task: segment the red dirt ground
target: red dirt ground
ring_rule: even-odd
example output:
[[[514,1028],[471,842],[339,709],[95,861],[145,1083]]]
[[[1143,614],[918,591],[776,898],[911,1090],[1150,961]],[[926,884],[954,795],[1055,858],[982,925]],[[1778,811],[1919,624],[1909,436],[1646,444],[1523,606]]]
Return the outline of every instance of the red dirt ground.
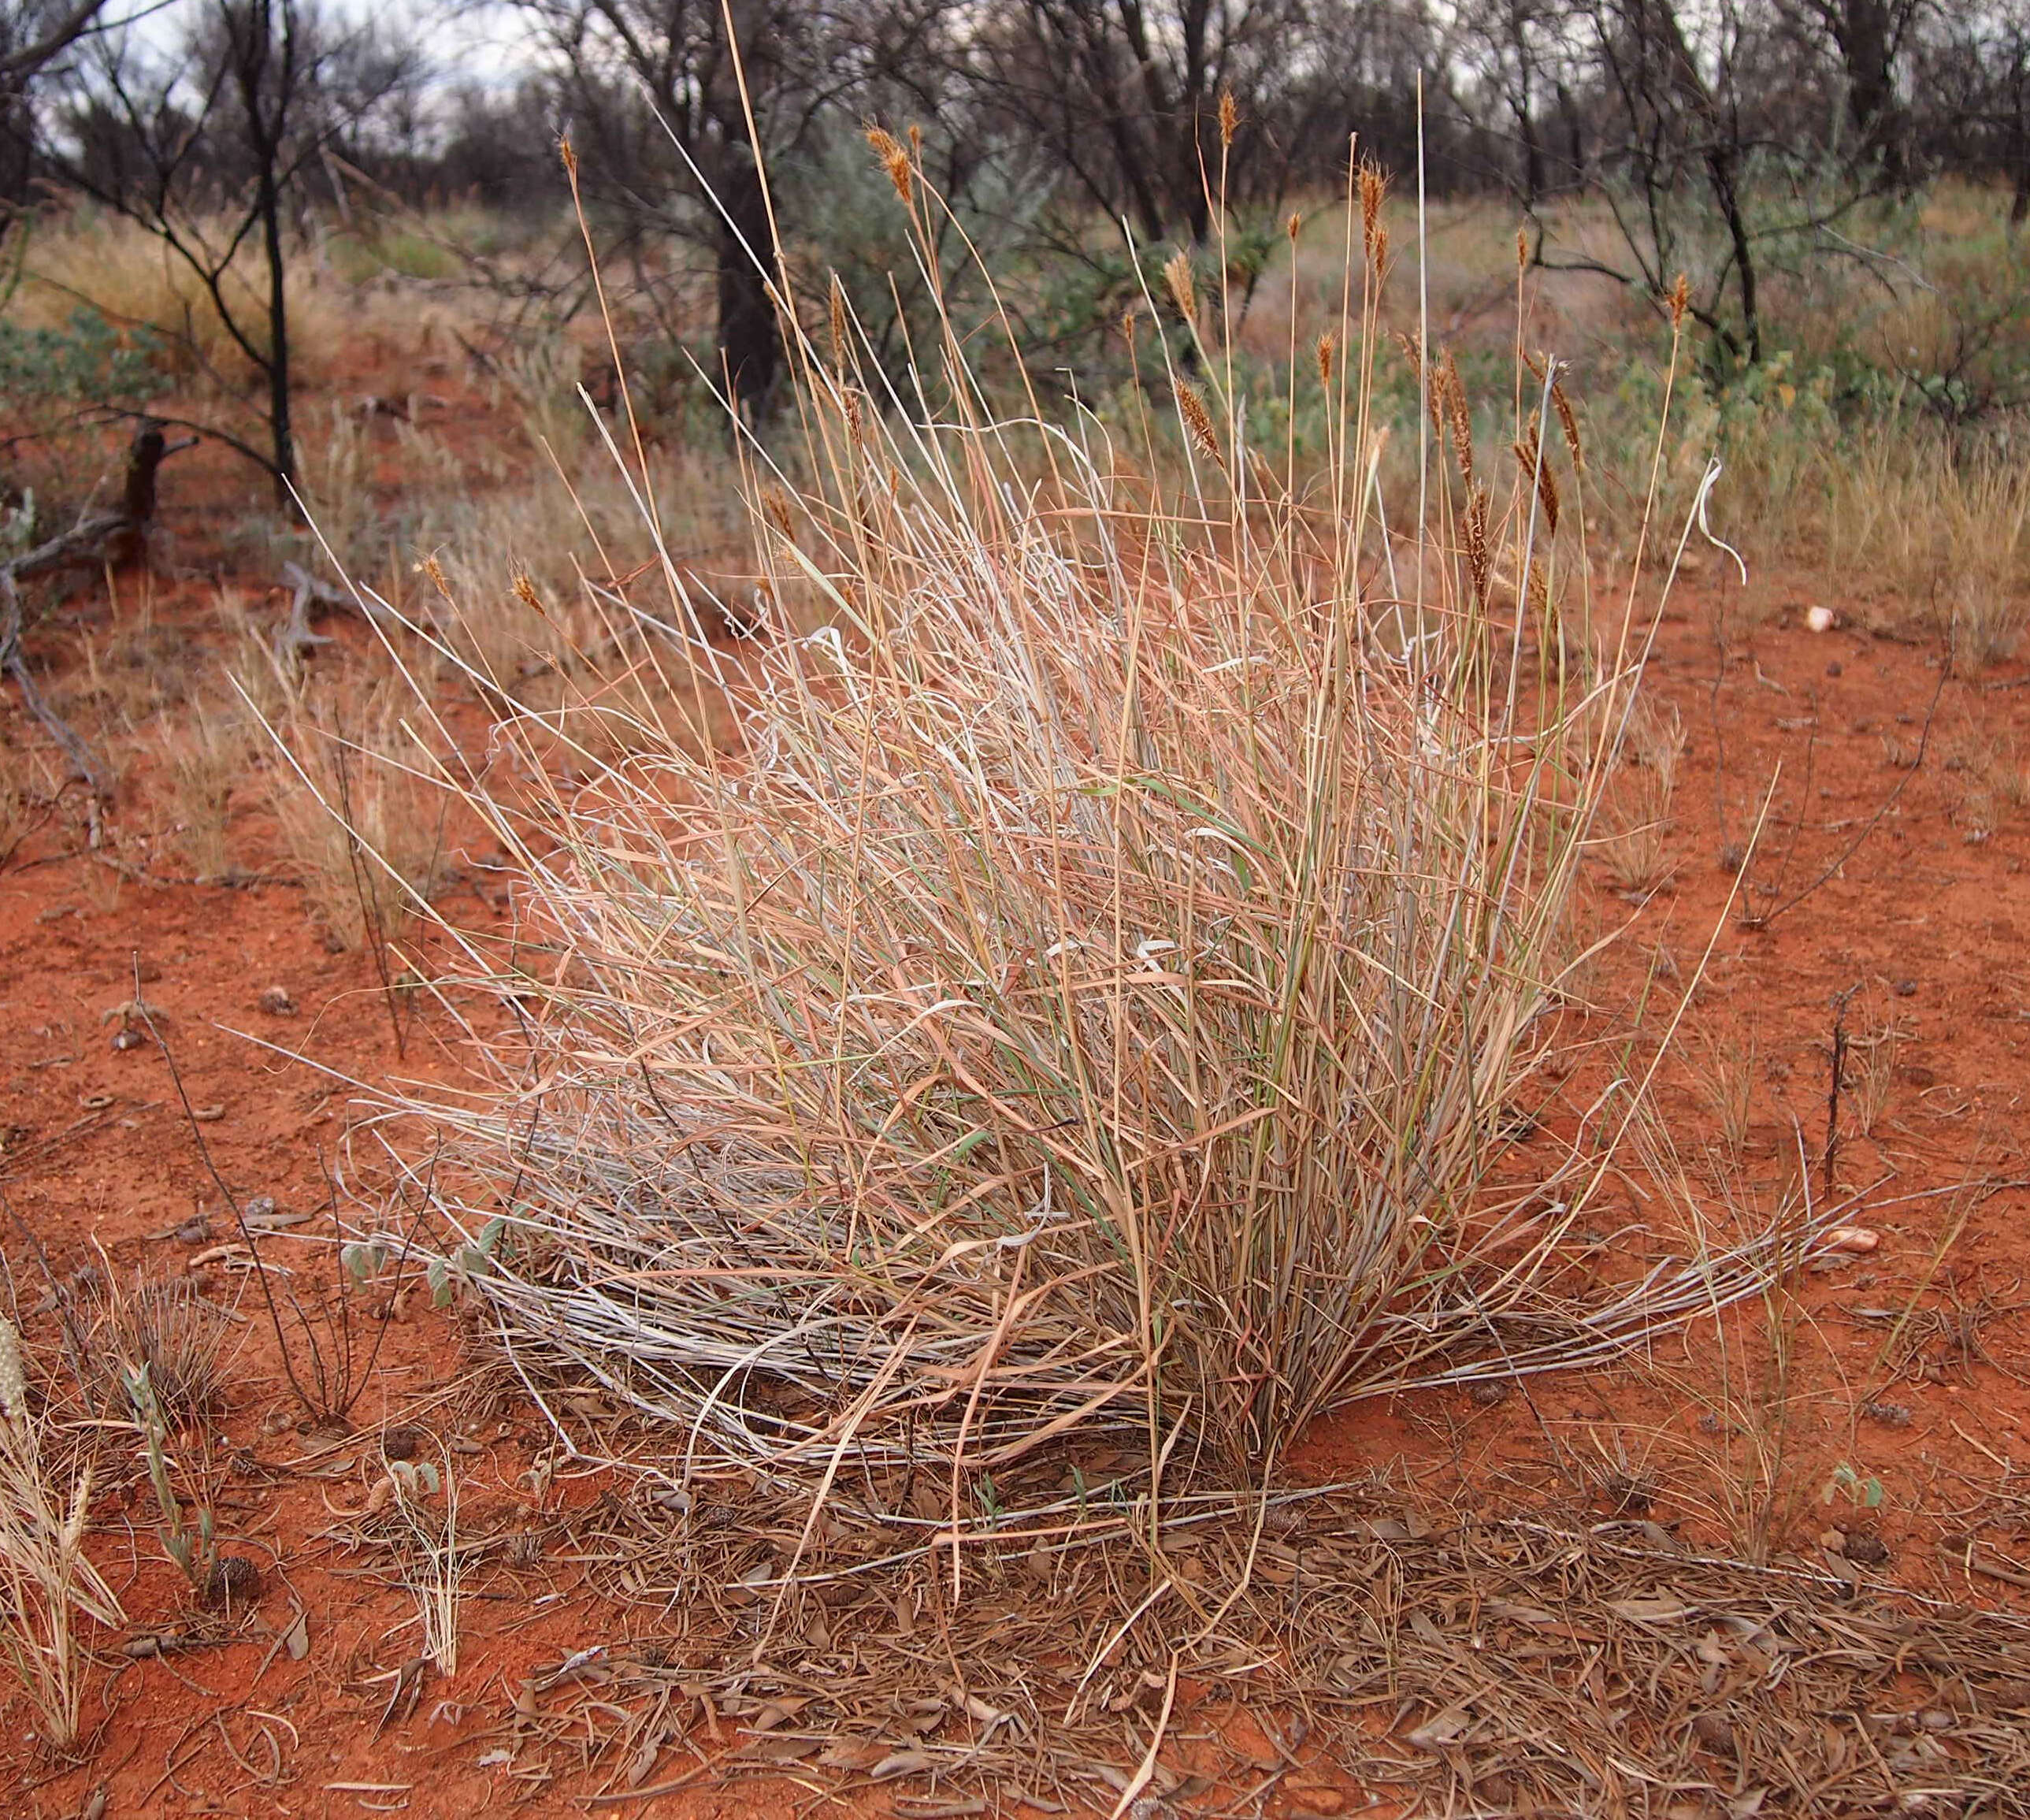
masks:
[[[233,1190],[314,1215],[347,1112],[343,1077],[429,1074],[448,1063],[423,1018],[400,1058],[369,962],[326,951],[297,891],[273,883],[236,889],[172,882],[143,779],[129,781],[92,852],[75,791],[0,870],[0,1187],[11,1207],[4,1247],[25,1310],[43,1288],[25,1230],[60,1278],[104,1255],[119,1275],[187,1271],[236,1311],[226,1410],[215,1447],[221,1539],[263,1565],[257,1608],[217,1644],[132,1659],[110,1649],[87,1703],[102,1731],[83,1767],[59,1768],[37,1751],[19,1705],[0,1762],[22,1814],[468,1813],[515,1807],[523,1793],[498,1758],[526,1678],[633,1623],[544,1550],[557,1513],[608,1489],[566,1464],[545,1489],[527,1476],[550,1439],[525,1408],[450,1392],[475,1363],[455,1315],[407,1300],[349,1435],[303,1431],[250,1278],[221,1244],[234,1235],[195,1134]],[[1879,1183],[1853,1218],[1880,1234],[1879,1249],[1807,1284],[1796,1374],[1792,1468],[1804,1494],[1779,1525],[1778,1548],[1808,1551],[1844,1511],[1816,1494],[1841,1462],[1885,1488],[1877,1526],[1896,1580],[1968,1605],[2024,1601],[2030,1549],[1981,1505],[2030,1453],[2025,1344],[2024,1041],[2030,1039],[2030,816],[2015,805],[2030,735],[2030,672],[2016,665],[1941,683],[1938,646],[1871,634],[1860,608],[1830,632],[1805,630],[1806,580],[1759,576],[1744,590],[1709,571],[1695,578],[1661,629],[1649,683],[1682,714],[1688,741],[1666,845],[1670,878],[1639,908],[1601,889],[1599,912],[1630,926],[1589,984],[1609,1034],[1645,977],[1675,997],[1713,945],[1690,1017],[1704,1030],[1753,1038],[1757,1096],[1742,1168],[1751,1181],[1780,1177],[1796,1119],[1816,1171],[1824,1130],[1833,997],[1852,986],[1898,1023],[1894,1070],[1872,1137],[1851,1137],[1837,1166],[1842,1189]],[[1646,1368],[1547,1379],[1490,1405],[1449,1392],[1355,1408],[1311,1439],[1299,1466],[1317,1474],[1389,1467],[1441,1499],[1583,1511],[1615,1490],[1581,1463],[1624,1458],[1649,1514],[1718,1546],[1736,1546],[1711,1487],[1718,1407],[1712,1360],[1697,1331],[1657,1362],[1690,1389],[1679,1400]],[[410,1602],[350,1557],[331,1513],[361,1506],[377,1476],[378,1429],[413,1420],[456,1446],[472,1522],[533,1538],[519,1566],[489,1567],[465,1614],[459,1676],[390,1711],[396,1670],[415,1654]],[[145,1479],[102,1502],[98,1555],[143,1638],[193,1627],[189,1599],[157,1546]],[[801,1811],[805,1790],[751,1783],[664,1798],[652,1811],[688,1818]],[[1918,1306],[1971,1311],[1957,1328],[1924,1322],[1918,1358],[1892,1383],[1872,1371],[1887,1331],[1868,1309],[1901,1310],[1921,1288]],[[138,973],[195,1107],[222,1111],[194,1129],[155,1044],[113,1047]],[[1715,1117],[1682,1059],[1664,1074],[1661,1099],[1686,1153],[1715,1137]],[[195,630],[210,623],[210,589],[163,587],[156,623]],[[91,590],[35,636],[37,661],[53,658],[65,621],[106,620],[103,590]],[[1775,776],[1769,824],[1743,877],[1723,867]],[[41,739],[9,692],[0,727],[17,750]],[[491,914],[468,877],[444,901],[452,918]],[[1781,908],[1866,827],[1860,846],[1804,901]],[[1908,1408],[1901,1427],[1855,1416],[1865,1398]],[[523,1811],[584,1811],[561,1782]],[[300,1608],[309,1628],[301,1660],[277,1643]],[[1741,906],[1780,912],[1766,929],[1742,926]],[[286,991],[294,1015],[261,1008],[270,985]],[[330,1074],[281,1058],[249,1037],[303,1053]],[[172,521],[187,478],[172,469],[165,486]],[[202,1212],[211,1237],[191,1243],[177,1229]]]

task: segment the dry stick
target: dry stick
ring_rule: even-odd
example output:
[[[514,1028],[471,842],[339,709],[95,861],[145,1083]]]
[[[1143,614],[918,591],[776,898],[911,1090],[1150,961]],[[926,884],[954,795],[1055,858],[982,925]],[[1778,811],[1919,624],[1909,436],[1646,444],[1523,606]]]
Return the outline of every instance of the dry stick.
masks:
[[[191,445],[195,438],[167,442],[161,420],[144,418],[130,445],[121,511],[82,519],[71,529],[0,566],[0,667],[13,677],[31,712],[68,758],[75,773],[102,802],[112,794],[112,780],[83,740],[43,699],[29,671],[21,648],[23,608],[17,583],[32,575],[91,556],[113,561],[132,560],[143,554],[157,506],[158,467],[169,456]]]
[[[224,1180],[196,1116],[173,1053],[141,996],[138,955],[135,958],[135,1003],[140,1018],[162,1055],[203,1163],[234,1216],[236,1227],[255,1264],[255,1271],[277,1342],[283,1368],[291,1387],[307,1412],[344,1422],[370,1379],[389,1323],[384,1317],[359,1385],[350,1384],[349,1310],[348,1314],[347,1379],[339,1387],[344,1405],[336,1407],[323,1393],[326,1387],[322,1351],[311,1332],[308,1318],[292,1293],[289,1303],[311,1348],[321,1395],[313,1398],[297,1375],[293,1353],[253,1228],[249,1224],[239,1200]],[[343,1305],[347,1294],[342,1279],[338,1288]],[[408,1243],[405,1240],[403,1258],[407,1256]]]
[[[1826,1131],[1821,1159],[1822,1195],[1830,1200],[1833,1195],[1839,1141],[1839,1111],[1845,1081],[1845,1070],[1849,1047],[1846,1015],[1850,1002],[1860,988],[1857,984],[1836,995],[1833,1000],[1834,1020],[1831,1035]]]

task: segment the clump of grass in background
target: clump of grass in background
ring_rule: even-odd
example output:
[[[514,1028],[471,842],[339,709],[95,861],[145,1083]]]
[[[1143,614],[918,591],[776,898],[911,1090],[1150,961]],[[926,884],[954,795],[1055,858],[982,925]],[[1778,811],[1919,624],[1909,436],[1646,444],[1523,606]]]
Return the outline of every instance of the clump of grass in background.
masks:
[[[296,692],[280,723],[268,725],[283,750],[269,778],[270,799],[288,862],[303,884],[310,910],[331,941],[347,949],[371,941],[381,949],[409,926],[420,904],[440,888],[448,860],[444,847],[444,802],[422,766],[423,757],[402,719],[399,701],[382,690],[358,702],[342,702],[336,694]]]
[[[831,623],[765,645],[739,674],[685,625],[679,574],[666,563],[667,714],[589,702],[621,729],[605,743],[510,703],[496,750],[519,752],[533,797],[452,783],[524,871],[530,903],[512,967],[476,966],[459,987],[514,1003],[514,1039],[474,1041],[497,1071],[490,1095],[456,1108],[422,1106],[447,1147],[422,1189],[466,1238],[436,1267],[482,1298],[526,1368],[571,1367],[676,1427],[686,1474],[738,1472],[809,1499],[934,1527],[954,1550],[1057,1500],[1067,1453],[1128,1445],[1144,1494],[1197,1480],[1236,1491],[1270,1476],[1311,1417],[1357,1395],[1593,1360],[1753,1290],[1771,1265],[1754,1245],[1584,1293],[1566,1278],[1560,1249],[1612,1155],[1573,1156],[1508,1187],[1513,1107],[1551,1048],[1568,915],[1634,696],[1640,616],[1594,611],[1583,564],[1578,440],[1534,381],[1499,476],[1475,469],[1470,434],[1439,464],[1463,393],[1432,363],[1433,460],[1385,485],[1415,440],[1384,436],[1373,415],[1386,247],[1378,178],[1368,179],[1348,314],[1284,378],[1324,400],[1331,460],[1300,487],[1286,448],[1251,447],[1214,347],[1193,382],[1169,371],[1178,464],[1143,466],[1084,421],[991,408],[946,318],[935,422],[884,411],[850,312],[835,301],[828,354],[801,345],[809,487],[757,476],[755,527],[773,571],[821,596]],[[934,208],[899,145],[876,138],[906,208]],[[736,716],[732,749],[705,735],[715,701]],[[1088,1513],[1080,1494],[1074,1533],[1128,1524]],[[1421,501],[1422,515],[1384,523],[1389,497]],[[561,743],[571,785],[541,781]]]
[[[216,882],[231,876],[236,869],[231,823],[233,791],[244,777],[255,749],[254,735],[245,721],[228,712],[199,705],[173,725],[162,724],[158,735],[177,844],[200,883]]]
[[[46,1422],[31,1405],[21,1336],[11,1323],[0,1317],[0,1573],[7,1595],[0,1614],[0,1647],[36,1714],[42,1736],[54,1751],[68,1752],[80,1737],[84,1652],[77,1623],[80,1617],[110,1628],[125,1622],[119,1600],[87,1558],[83,1548],[94,1477],[88,1461],[72,1477],[67,1494],[54,1480],[55,1468],[46,1453]]]

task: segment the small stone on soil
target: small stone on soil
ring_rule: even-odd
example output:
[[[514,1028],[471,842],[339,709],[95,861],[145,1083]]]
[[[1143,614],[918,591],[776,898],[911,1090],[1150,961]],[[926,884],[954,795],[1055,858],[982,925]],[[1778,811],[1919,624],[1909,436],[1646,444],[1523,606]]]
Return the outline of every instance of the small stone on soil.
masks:
[[[285,988],[279,984],[270,984],[262,989],[258,996],[259,1009],[273,1015],[283,1016],[292,1014],[295,1009],[292,999]]]
[[[403,1461],[415,1459],[421,1452],[424,1437],[421,1429],[405,1425],[389,1427],[382,1433],[381,1443],[384,1457],[391,1461]]]

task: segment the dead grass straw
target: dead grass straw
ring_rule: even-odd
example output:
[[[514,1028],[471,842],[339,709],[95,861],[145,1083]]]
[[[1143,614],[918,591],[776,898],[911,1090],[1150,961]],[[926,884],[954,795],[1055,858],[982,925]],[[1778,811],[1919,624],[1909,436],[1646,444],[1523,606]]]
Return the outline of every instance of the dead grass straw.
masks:
[[[1389,442],[1374,421],[1377,270],[1350,271],[1323,484],[1240,445],[1246,416],[1208,367],[1201,401],[1220,460],[1138,466],[1089,421],[997,415],[949,322],[920,352],[935,412],[883,395],[842,328],[841,359],[799,344],[807,446],[792,541],[757,509],[753,534],[780,582],[822,601],[828,623],[749,656],[738,675],[701,632],[681,568],[664,553],[667,610],[625,603],[670,712],[615,697],[614,738],[583,738],[571,722],[500,697],[489,776],[441,774],[524,880],[511,958],[471,943],[446,1001],[476,994],[500,1007],[470,1028],[487,1078],[459,1100],[411,1101],[442,1148],[412,1184],[457,1236],[436,1260],[484,1307],[534,1390],[560,1370],[666,1425],[672,1484],[741,1482],[801,1512],[778,1586],[798,1572],[829,1514],[909,1518],[906,1554],[943,1550],[956,1592],[967,1551],[1013,1518],[1054,1524],[1058,1542],[1117,1532],[1064,1490],[1095,1453],[1132,1457],[1143,1543],[1174,1491],[1273,1479],[1287,1448],[1318,1413],[1352,1398],[1594,1361],[1754,1292],[1797,1236],[1773,1229],[1730,1249],[1692,1230],[1678,1255],[1631,1280],[1597,1285],[1565,1245],[1612,1166],[1641,1085],[1623,1083],[1590,1127],[1605,1134],[1530,1171],[1519,1195],[1508,1110],[1546,1057],[1559,1003],[1565,920],[1634,699],[1641,614],[1612,638],[1566,641],[1590,616],[1578,475],[1567,479],[1561,531],[1543,508],[1555,442],[1541,439],[1503,506],[1458,504],[1534,580],[1504,606],[1474,584],[1467,539],[1441,486],[1422,526],[1383,523]]]

